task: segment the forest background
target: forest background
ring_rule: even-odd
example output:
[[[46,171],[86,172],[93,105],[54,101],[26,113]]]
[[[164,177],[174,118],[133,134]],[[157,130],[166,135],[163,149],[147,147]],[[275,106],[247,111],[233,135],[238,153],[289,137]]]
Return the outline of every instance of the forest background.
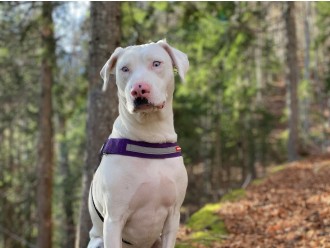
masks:
[[[117,114],[117,104],[115,84],[103,94],[99,71],[116,47],[156,41],[165,38],[173,46],[189,55],[190,67],[185,83],[177,82],[174,102],[175,124],[189,176],[189,186],[182,213],[182,222],[205,203],[217,201],[228,191],[245,186],[253,179],[264,175],[266,166],[330,152],[330,63],[330,3],[323,2],[67,2],[0,2],[0,135],[0,247],[86,247],[90,222],[86,203],[89,184],[93,173],[98,164],[98,150],[111,131],[112,123]]]

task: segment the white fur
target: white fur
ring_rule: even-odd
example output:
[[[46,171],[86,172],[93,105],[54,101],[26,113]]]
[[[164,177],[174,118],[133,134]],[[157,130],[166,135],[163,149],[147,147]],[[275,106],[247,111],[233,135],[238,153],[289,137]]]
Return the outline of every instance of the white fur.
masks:
[[[163,159],[150,159],[130,157],[118,155],[104,155],[98,169],[95,174],[92,184],[93,195],[95,204],[104,217],[104,224],[100,219],[95,210],[90,197],[89,206],[93,227],[90,232],[91,240],[88,247],[93,248],[99,247],[114,248],[174,248],[177,230],[179,225],[180,209],[185,195],[187,184],[187,176],[182,157]],[[125,48],[117,48],[101,70],[101,75],[104,80],[103,89],[106,89],[109,79],[109,74],[115,73],[119,100],[119,115],[114,124],[110,138],[124,138],[155,143],[176,142],[178,137],[174,130],[172,104],[174,88],[174,78],[173,67],[176,67],[180,76],[183,80],[189,66],[188,58],[185,54],[170,46],[164,41]],[[150,87],[149,101],[153,107],[141,110],[136,108],[133,103],[135,97],[130,94],[133,85],[140,82],[147,83]],[[152,66],[154,61],[160,61],[161,65],[157,67]],[[122,242],[123,238],[134,245],[128,245]],[[129,71],[123,71],[122,67],[127,67]]]

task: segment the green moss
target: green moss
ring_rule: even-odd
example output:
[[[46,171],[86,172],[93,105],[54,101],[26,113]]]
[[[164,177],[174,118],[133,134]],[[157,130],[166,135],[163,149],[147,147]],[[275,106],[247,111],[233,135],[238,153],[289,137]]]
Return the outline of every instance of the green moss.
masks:
[[[192,241],[196,243],[200,243],[209,244],[216,241],[219,241],[220,238],[218,237],[219,235],[218,233],[207,231],[200,231],[192,233],[190,237]]]
[[[221,221],[216,213],[216,211],[220,209],[221,206],[219,202],[215,204],[208,204],[206,205],[194,214],[191,217],[187,225],[189,227],[194,231],[199,231],[210,230],[217,231],[222,229],[222,225],[219,224]]]
[[[253,185],[257,186],[262,184],[265,180],[266,179],[256,179],[252,181],[252,185]]]
[[[203,243],[204,245],[208,245],[215,241],[219,241],[221,235],[227,234],[224,222],[220,218],[216,212],[221,208],[221,203],[216,203],[214,204],[208,204],[192,215],[187,225],[187,226],[191,228],[193,232],[189,235],[189,241],[193,243]],[[176,248],[181,248],[180,246]]]
[[[191,248],[192,247],[190,243],[177,243],[175,246],[175,248]]]
[[[247,192],[243,189],[237,189],[235,190],[234,190],[226,194],[221,198],[221,202],[225,202],[229,201],[231,202],[236,201],[244,197],[246,193]]]
[[[222,236],[226,235],[227,231],[224,222],[220,218],[217,213],[220,209],[223,202],[231,201],[235,201],[245,196],[246,191],[242,189],[238,189],[232,191],[224,196],[221,201],[222,202],[217,203],[207,204],[202,208],[198,211],[192,215],[187,224],[188,227],[191,228],[192,232],[186,240],[177,244],[175,248],[184,248],[193,247],[192,244],[202,244],[207,246],[211,244],[216,241],[219,242]]]
[[[283,170],[287,167],[284,165],[280,165],[278,166],[277,166],[271,169],[270,172],[273,173],[275,173]]]

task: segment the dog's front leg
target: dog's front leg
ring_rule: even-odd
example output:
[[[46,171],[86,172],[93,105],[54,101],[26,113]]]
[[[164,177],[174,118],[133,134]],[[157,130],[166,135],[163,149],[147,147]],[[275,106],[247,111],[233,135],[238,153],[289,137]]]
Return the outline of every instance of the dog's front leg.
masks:
[[[123,220],[114,221],[108,216],[106,216],[104,220],[103,229],[104,244],[105,248],[122,248],[122,234],[123,224],[124,224]]]
[[[174,213],[170,213],[165,223],[162,234],[162,246],[160,247],[165,248],[174,248],[175,246],[177,232],[179,227],[180,217],[180,212],[177,210],[176,209]]]

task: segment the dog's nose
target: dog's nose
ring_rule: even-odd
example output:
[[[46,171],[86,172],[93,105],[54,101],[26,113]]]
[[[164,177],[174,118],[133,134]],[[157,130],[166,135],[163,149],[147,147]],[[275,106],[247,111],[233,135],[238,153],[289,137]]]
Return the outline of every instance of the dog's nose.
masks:
[[[150,92],[150,88],[149,84],[141,82],[142,83],[138,83],[134,84],[131,90],[131,95],[136,98],[139,97],[147,98],[149,96]]]

